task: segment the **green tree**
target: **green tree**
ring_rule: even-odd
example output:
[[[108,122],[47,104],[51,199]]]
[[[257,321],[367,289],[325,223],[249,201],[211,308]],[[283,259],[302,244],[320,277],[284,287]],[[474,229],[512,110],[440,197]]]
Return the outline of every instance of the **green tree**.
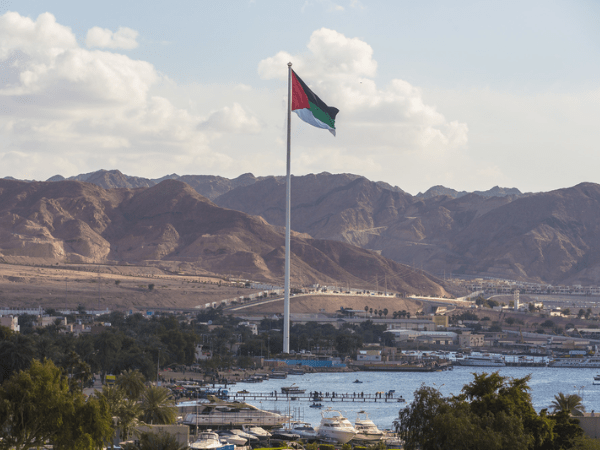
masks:
[[[177,409],[174,405],[174,400],[170,398],[171,392],[167,389],[162,387],[152,386],[148,386],[141,396],[141,405],[142,415],[141,417],[144,422],[152,424],[170,424],[174,423],[177,417]]]
[[[424,386],[415,392],[415,399],[412,404],[399,412],[399,417],[394,423],[396,430],[405,441],[406,450],[453,449],[520,450],[541,449],[543,444],[553,438],[552,432],[553,422],[546,415],[544,411],[538,415],[533,408],[527,385],[529,378],[511,379],[500,376],[497,372],[492,374],[474,374],[474,381],[464,386],[461,394],[447,398],[442,397],[438,390]]]
[[[133,427],[137,422],[141,411],[140,407],[136,401],[125,398],[124,392],[116,386],[112,386],[104,385],[101,392],[96,391],[96,395],[99,399],[107,404],[112,416],[117,417],[117,425],[121,431],[121,435],[126,439],[127,439]]]
[[[386,318],[387,318],[387,316],[389,312],[390,311],[386,308],[384,308],[383,313]]]
[[[126,370],[117,377],[116,384],[124,393],[126,397],[132,400],[139,400],[145,389],[145,376],[137,370]]]
[[[582,403],[582,398],[578,395],[572,394],[565,396],[562,392],[554,396],[555,400],[551,403],[550,407],[552,408],[553,412],[560,412],[565,411],[577,416],[582,416],[585,409]]]
[[[8,338],[0,342],[0,360],[2,363],[0,366],[0,383],[9,378],[14,373],[28,368],[35,353],[34,341],[32,337],[15,333]]]
[[[41,362],[33,360],[29,368],[15,374],[0,387],[0,438],[0,449],[26,449],[48,442],[58,449],[76,448],[84,450],[100,448],[103,442],[109,439],[113,433],[111,417],[107,405],[95,401],[86,402],[81,392],[70,392],[68,381],[62,370],[48,360]]]

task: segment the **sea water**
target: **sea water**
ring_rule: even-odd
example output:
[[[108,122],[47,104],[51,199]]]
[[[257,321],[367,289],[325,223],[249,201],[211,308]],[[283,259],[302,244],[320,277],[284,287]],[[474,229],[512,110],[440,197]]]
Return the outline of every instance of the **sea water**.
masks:
[[[455,366],[453,370],[441,372],[359,372],[337,373],[308,373],[304,375],[291,375],[286,379],[273,379],[258,383],[238,383],[227,387],[231,394],[244,390],[254,393],[267,393],[277,391],[279,401],[246,399],[247,402],[264,410],[276,410],[286,414],[290,412],[298,419],[308,422],[317,427],[321,419],[321,411],[330,406],[337,410],[354,423],[358,411],[366,411],[380,429],[392,429],[394,420],[398,417],[399,410],[410,404],[414,397],[414,391],[423,385],[438,389],[443,396],[460,393],[464,385],[473,381],[473,373],[490,373],[497,371],[503,376],[514,378],[521,378],[531,374],[529,383],[533,406],[538,411],[550,407],[555,395],[562,391],[565,395],[577,394],[582,397],[587,412],[600,411],[600,385],[593,385],[594,376],[599,373],[598,369],[580,368],[576,369],[543,367],[467,367]],[[322,397],[323,409],[309,408],[311,402],[304,400],[286,401],[281,393],[281,387],[293,384],[302,389],[306,389],[306,396],[310,391],[328,392],[330,397]],[[331,393],[342,394],[387,392],[395,389],[394,398],[402,396],[407,403],[398,403],[395,398],[386,402],[384,398],[364,402],[345,398],[342,403],[338,398],[331,401]],[[357,379],[363,383],[353,383]]]

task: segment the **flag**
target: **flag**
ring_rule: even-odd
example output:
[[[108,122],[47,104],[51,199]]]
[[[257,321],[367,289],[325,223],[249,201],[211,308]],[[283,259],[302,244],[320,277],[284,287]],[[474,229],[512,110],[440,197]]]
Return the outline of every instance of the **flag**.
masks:
[[[337,108],[328,106],[315,94],[307,86],[296,74],[292,69],[292,105],[291,109],[304,121],[316,127],[329,130],[334,136],[336,135],[335,124],[335,117],[339,111]]]

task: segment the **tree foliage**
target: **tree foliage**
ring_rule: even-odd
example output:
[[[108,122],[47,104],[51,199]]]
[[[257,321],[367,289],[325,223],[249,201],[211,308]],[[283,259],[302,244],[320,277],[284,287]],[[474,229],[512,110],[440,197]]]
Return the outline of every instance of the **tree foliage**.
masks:
[[[174,404],[174,400],[170,398],[171,393],[168,389],[156,386],[148,386],[142,395],[141,400],[142,420],[149,424],[171,424],[176,421],[177,413],[177,409]]]
[[[555,400],[551,404],[550,406],[554,412],[563,412],[571,413],[577,416],[581,416],[585,410],[585,408],[582,403],[582,398],[578,395],[572,394],[565,396],[562,392],[554,396]]]
[[[80,391],[71,391],[67,378],[61,369],[48,360],[41,362],[33,360],[29,368],[12,375],[0,388],[0,449],[25,449],[47,442],[53,444],[56,449],[78,448],[83,450],[99,448],[113,433],[111,417],[107,405],[99,400],[86,401]]]
[[[394,423],[396,430],[406,442],[404,447],[408,450],[419,449],[423,450],[452,448],[458,450],[464,449],[511,450],[541,449],[554,439],[553,430],[554,422],[543,410],[539,415],[533,408],[528,390],[529,377],[514,379],[500,376],[497,372],[490,374],[474,374],[474,380],[463,387],[461,394],[449,397],[443,397],[438,390],[424,386],[416,391],[413,403],[399,412],[398,418]]]

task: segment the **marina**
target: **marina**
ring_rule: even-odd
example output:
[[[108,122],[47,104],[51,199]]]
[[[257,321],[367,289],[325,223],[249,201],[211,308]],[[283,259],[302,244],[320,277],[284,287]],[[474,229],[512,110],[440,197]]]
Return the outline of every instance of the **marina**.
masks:
[[[316,401],[309,395],[287,397],[280,393],[281,387],[290,386],[289,379],[274,379],[266,380],[260,385],[240,382],[235,385],[235,391],[229,392],[231,401],[245,401],[263,410],[276,411],[283,415],[292,415],[292,419],[308,423],[315,427],[321,421],[321,411],[331,406],[335,409],[341,411],[344,416],[354,418],[361,411],[366,411],[373,422],[380,430],[391,430],[400,410],[412,401],[414,391],[423,385],[439,389],[443,396],[460,393],[463,386],[473,381],[473,373],[489,373],[497,371],[503,376],[520,378],[531,375],[529,383],[533,406],[538,411],[544,408],[548,408],[558,393],[581,395],[583,404],[588,411],[597,410],[600,403],[600,385],[594,385],[594,378],[598,373],[598,369],[584,368],[571,369],[567,368],[512,366],[501,367],[475,367],[455,366],[453,371],[427,372],[369,372],[369,376],[360,372],[332,373],[309,373],[294,378],[295,384],[308,393],[317,386],[323,390],[323,396]],[[385,399],[385,395],[380,399],[376,393],[381,392],[386,393],[393,389],[393,398]],[[353,395],[364,394],[368,401],[358,401]],[[181,411],[192,412],[193,407],[188,403]],[[355,401],[347,397],[337,397],[338,393],[350,394]],[[406,404],[396,401],[401,397],[406,400]],[[364,382],[359,384],[353,383],[357,378]],[[336,392],[336,397],[324,395]],[[277,391],[277,395],[269,396],[273,391]],[[238,391],[248,391],[239,395]],[[320,404],[321,408],[311,406]]]

